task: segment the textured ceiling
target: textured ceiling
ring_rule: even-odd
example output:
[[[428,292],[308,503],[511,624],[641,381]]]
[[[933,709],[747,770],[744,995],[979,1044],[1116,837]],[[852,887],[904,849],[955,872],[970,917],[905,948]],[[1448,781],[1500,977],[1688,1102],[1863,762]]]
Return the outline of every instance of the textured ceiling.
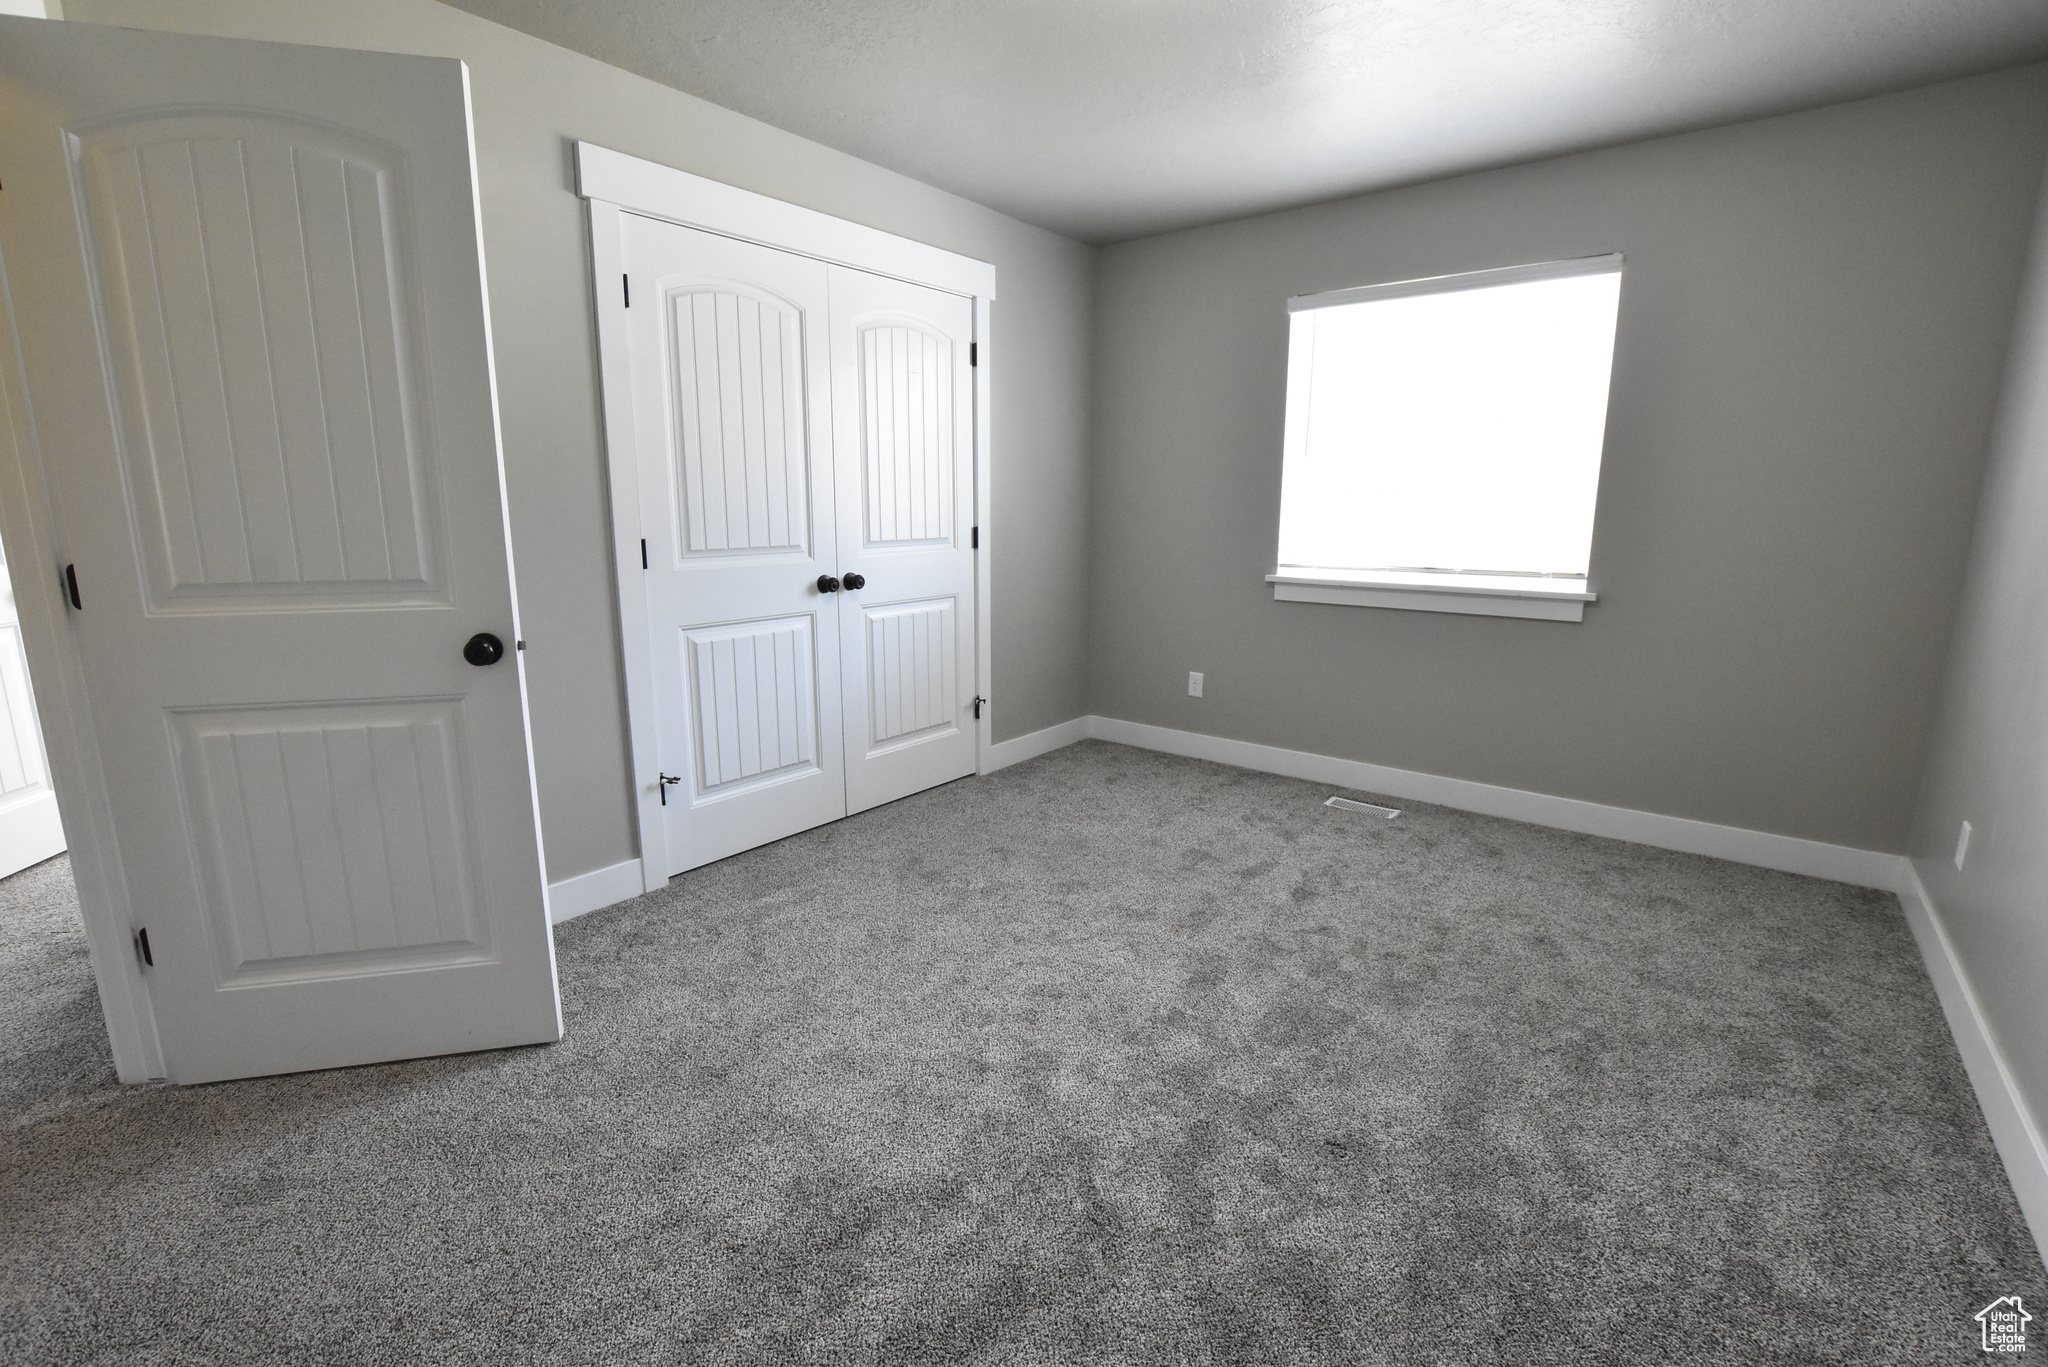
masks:
[[[1094,242],[1114,241],[1256,211],[1890,90],[2048,58],[2048,0],[979,0],[451,0],[457,7],[645,76],[1046,227]]]

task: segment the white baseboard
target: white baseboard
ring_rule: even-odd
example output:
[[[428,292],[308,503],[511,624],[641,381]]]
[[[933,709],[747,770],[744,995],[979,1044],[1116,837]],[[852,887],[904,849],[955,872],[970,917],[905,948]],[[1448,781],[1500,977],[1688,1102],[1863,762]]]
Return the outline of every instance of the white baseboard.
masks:
[[[991,773],[1088,738],[1090,717],[1078,717],[1051,727],[990,745],[979,773]]]
[[[67,843],[54,791],[45,790],[0,811],[0,878],[50,858],[66,849]]]
[[[1936,908],[1910,858],[1898,858],[1899,880],[1895,889],[1901,901],[2009,1179],[2043,1258],[2048,1260],[2048,1148],[2010,1070]]]
[[[644,890],[641,860],[632,859],[552,883],[549,887],[550,923],[558,925],[570,919],[642,894]]]
[[[1890,891],[1895,890],[1898,855],[1865,850],[1378,765],[1097,716],[1085,718],[1089,737],[1531,823]]]

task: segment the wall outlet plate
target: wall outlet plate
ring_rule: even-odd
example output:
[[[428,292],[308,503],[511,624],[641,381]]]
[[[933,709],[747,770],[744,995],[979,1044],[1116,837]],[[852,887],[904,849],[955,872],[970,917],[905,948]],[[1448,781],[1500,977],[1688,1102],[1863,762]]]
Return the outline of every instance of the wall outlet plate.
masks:
[[[1199,698],[1203,696],[1204,684],[1204,674],[1191,671],[1188,676],[1188,696]]]

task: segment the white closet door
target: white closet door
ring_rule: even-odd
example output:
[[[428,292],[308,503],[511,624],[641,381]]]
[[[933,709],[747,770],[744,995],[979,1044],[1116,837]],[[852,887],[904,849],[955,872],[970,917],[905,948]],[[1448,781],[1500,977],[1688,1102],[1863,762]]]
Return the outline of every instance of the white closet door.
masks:
[[[21,870],[65,850],[66,842],[46,761],[8,567],[0,560],[0,877]]]
[[[671,875],[845,815],[840,713],[840,626],[835,597],[819,588],[819,577],[836,575],[829,369],[826,363],[827,266],[815,260],[629,214],[621,226],[630,293],[626,302],[651,654]]]
[[[968,298],[835,265],[831,271],[832,361],[838,483],[839,567],[846,584],[841,607],[842,695],[846,734],[848,812],[860,811],[971,773],[975,769],[974,701],[973,426],[971,371],[972,305]]]
[[[76,565],[77,601],[64,610],[83,676],[134,928],[148,932],[150,992],[171,1078],[191,1082],[554,1040],[560,1033],[502,494],[465,73],[459,61],[0,19],[0,237],[59,557]],[[490,633],[505,654],[466,660],[465,644]]]

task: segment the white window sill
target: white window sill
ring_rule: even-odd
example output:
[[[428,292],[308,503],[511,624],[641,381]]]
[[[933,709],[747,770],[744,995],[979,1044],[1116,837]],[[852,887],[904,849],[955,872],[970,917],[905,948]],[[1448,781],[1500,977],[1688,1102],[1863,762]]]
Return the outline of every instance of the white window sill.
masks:
[[[1597,594],[1584,589],[1584,580],[1544,580],[1525,577],[1394,571],[1352,571],[1288,569],[1268,575],[1276,600],[1581,622],[1586,604],[1597,600]]]

